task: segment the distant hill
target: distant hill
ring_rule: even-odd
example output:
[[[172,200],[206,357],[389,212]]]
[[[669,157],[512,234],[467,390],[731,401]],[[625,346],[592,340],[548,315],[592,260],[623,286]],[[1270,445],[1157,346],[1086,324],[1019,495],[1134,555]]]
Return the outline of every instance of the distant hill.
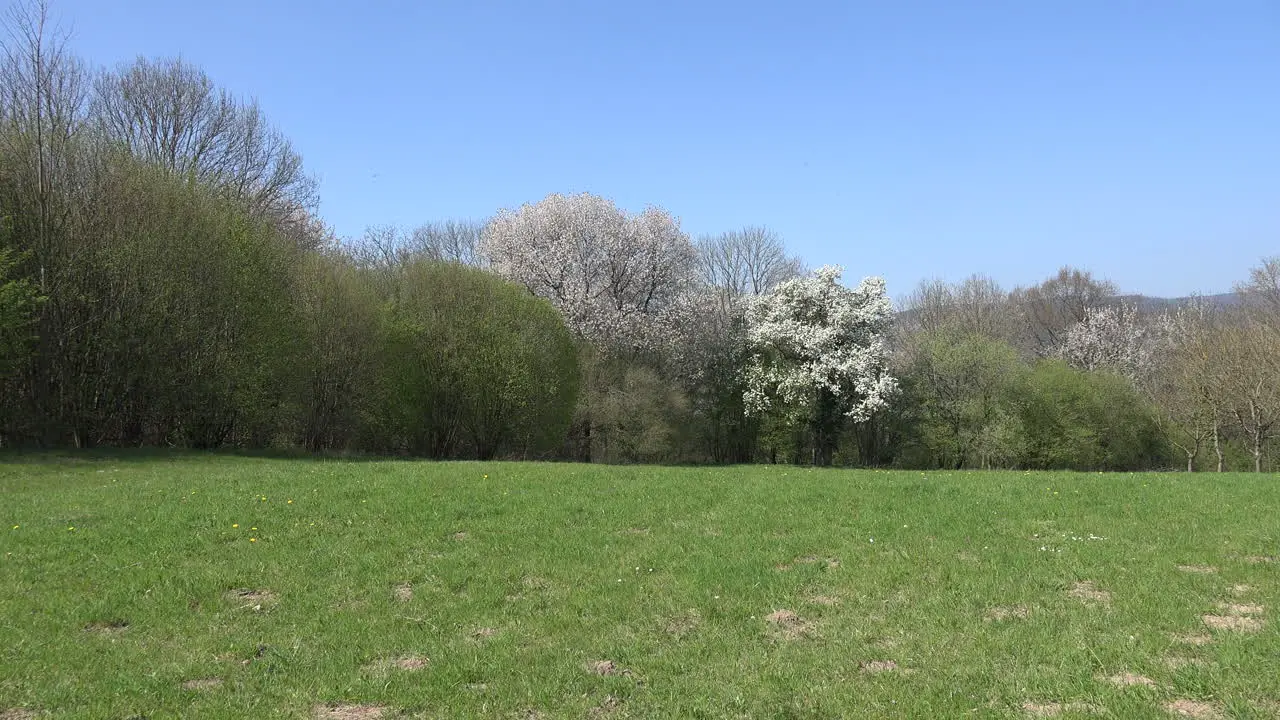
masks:
[[[1134,304],[1141,312],[1157,312],[1175,309],[1186,305],[1194,301],[1206,302],[1217,308],[1228,308],[1240,304],[1240,296],[1234,292],[1211,295],[1170,298],[1151,297],[1142,295],[1122,295],[1119,299],[1128,304]]]

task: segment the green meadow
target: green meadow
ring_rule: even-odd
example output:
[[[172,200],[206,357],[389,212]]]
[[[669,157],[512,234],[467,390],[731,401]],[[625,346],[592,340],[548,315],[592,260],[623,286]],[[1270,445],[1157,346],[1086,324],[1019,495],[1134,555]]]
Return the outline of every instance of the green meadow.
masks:
[[[711,468],[283,459],[196,454],[7,456],[0,472],[0,718],[678,718],[950,718],[954,717],[1275,718],[1280,714],[1280,482],[1275,475],[854,471],[772,466]]]

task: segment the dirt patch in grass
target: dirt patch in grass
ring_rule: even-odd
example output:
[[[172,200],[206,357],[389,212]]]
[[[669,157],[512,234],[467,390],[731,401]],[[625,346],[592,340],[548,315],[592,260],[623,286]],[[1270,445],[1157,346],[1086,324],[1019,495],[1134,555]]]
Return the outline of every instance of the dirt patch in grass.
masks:
[[[1249,604],[1219,603],[1219,609],[1223,610],[1226,614],[1234,616],[1243,616],[1260,615],[1265,612],[1265,607],[1257,604]]]
[[[383,673],[393,670],[412,672],[423,670],[430,664],[429,657],[417,655],[402,655],[378,660],[365,666],[364,670],[372,672]]]
[[[1155,681],[1148,677],[1138,674],[1127,672],[1114,675],[1102,677],[1101,679],[1109,683],[1122,687],[1142,686],[1151,687],[1157,686]]]
[[[1172,640],[1177,643],[1195,646],[1203,646],[1213,643],[1213,637],[1205,633],[1184,633],[1182,634],[1176,634],[1172,636]]]
[[[1111,592],[1098,588],[1094,582],[1087,580],[1076,582],[1067,593],[1069,597],[1093,604],[1110,604],[1112,597]]]
[[[552,585],[550,581],[544,578],[536,576],[529,576],[522,579],[522,585],[525,589],[542,591],[550,589]]]
[[[236,588],[228,591],[224,595],[225,599],[236,604],[242,609],[251,609],[257,611],[272,606],[279,600],[275,593],[267,589]]]
[[[348,704],[326,705],[319,704],[312,707],[312,720],[377,720],[388,716],[389,708],[385,706],[366,704]]]
[[[213,677],[208,678],[204,678],[188,680],[182,683],[182,688],[186,690],[198,691],[215,689],[221,686],[223,682],[222,678]]]
[[[1252,586],[1245,584],[1235,584],[1230,587],[1229,590],[1232,594],[1238,596],[1247,594],[1252,591]]]
[[[1060,703],[1056,702],[1039,703],[1027,701],[1022,704],[1022,710],[1028,715],[1034,717],[1056,717],[1068,712],[1086,714],[1100,714],[1104,712],[1101,707],[1089,703],[1077,702]]]
[[[83,628],[87,632],[103,635],[117,635],[126,631],[131,626],[128,621],[121,619],[112,619],[114,620],[95,621],[88,624]]]
[[[8,709],[0,709],[0,720],[34,720],[37,716],[35,712],[24,708],[10,708]]]
[[[611,660],[596,660],[587,662],[585,667],[588,672],[596,675],[608,677],[626,674],[628,671],[621,667]]]
[[[1214,574],[1219,571],[1216,567],[1204,565],[1178,565],[1177,568],[1181,572],[1193,574]]]
[[[1012,619],[1025,619],[1029,617],[1030,613],[1028,608],[1021,605],[1015,606],[997,606],[988,608],[984,611],[983,616],[984,621],[993,622],[1002,621]]]
[[[1164,708],[1169,712],[1178,716],[1192,718],[1199,720],[1218,720],[1224,717],[1216,705],[1212,703],[1187,699],[1178,699],[1164,704]]]
[[[1258,556],[1247,556],[1240,558],[1243,561],[1250,564],[1268,564],[1277,562],[1277,558],[1273,556]]]
[[[862,673],[875,674],[899,671],[905,673],[910,672],[906,669],[900,667],[894,660],[876,660],[872,661],[860,661],[859,668]]]
[[[697,609],[692,609],[665,619],[661,623],[663,632],[677,639],[681,639],[696,631],[702,622],[702,618]]]
[[[464,540],[468,538],[468,533],[465,531],[458,531],[453,533],[450,537],[456,541],[460,541]]]
[[[781,609],[773,612],[765,617],[766,622],[777,629],[786,639],[796,639],[810,635],[813,629],[812,624],[791,610]]]
[[[488,627],[480,627],[469,633],[469,638],[476,640],[484,640],[492,637],[496,635],[498,631],[494,628]]]
[[[398,601],[403,603],[408,602],[413,598],[413,589],[411,585],[406,583],[395,586],[392,591],[393,597]]]
[[[840,605],[842,601],[839,597],[824,595],[818,595],[807,599],[809,604],[827,607],[834,607]]]
[[[1213,630],[1219,630],[1250,633],[1260,631],[1264,625],[1263,621],[1257,618],[1234,615],[1202,615],[1202,621],[1207,627]]]

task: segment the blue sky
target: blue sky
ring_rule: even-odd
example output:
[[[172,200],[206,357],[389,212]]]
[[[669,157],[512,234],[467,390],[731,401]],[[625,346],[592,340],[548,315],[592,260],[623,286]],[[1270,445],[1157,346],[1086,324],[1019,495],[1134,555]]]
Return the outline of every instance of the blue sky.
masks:
[[[772,227],[810,264],[843,263],[851,277],[884,274],[895,297],[925,278],[956,280],[980,271],[1009,286],[1036,282],[1068,263],[1114,279],[1127,291],[1165,296],[1229,290],[1264,255],[1280,254],[1280,3],[1275,0],[1069,0],[818,2],[578,2],[518,1],[362,2],[239,0],[220,2],[53,0],[55,14],[72,27],[75,50],[95,65],[110,66],[137,56],[182,55],[238,94],[256,96],[321,181],[322,216],[343,235],[358,235],[366,225],[484,216],[556,192],[591,191],[634,211],[653,203],[672,211],[692,236],[758,223]]]

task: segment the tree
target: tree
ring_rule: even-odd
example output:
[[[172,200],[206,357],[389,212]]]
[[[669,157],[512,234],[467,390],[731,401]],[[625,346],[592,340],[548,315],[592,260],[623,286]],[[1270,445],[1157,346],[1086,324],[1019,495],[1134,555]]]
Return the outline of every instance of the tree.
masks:
[[[766,293],[781,282],[801,275],[804,267],[799,259],[788,255],[780,237],[774,231],[758,226],[749,226],[740,230],[700,238],[696,246],[698,266],[704,286],[717,291],[724,297],[729,299]]]
[[[1087,371],[1109,371],[1126,378],[1138,388],[1150,389],[1157,363],[1170,351],[1170,319],[1166,316],[1143,319],[1133,305],[1123,304],[1087,307],[1083,318],[1067,330],[1062,342],[1053,352],[1074,368]]]
[[[1056,275],[1035,286],[1015,290],[1010,297],[1022,314],[1026,348],[1038,356],[1048,356],[1062,343],[1068,330],[1085,319],[1087,310],[1110,302],[1119,290],[1111,281],[1095,279],[1091,273],[1064,265]]]
[[[898,386],[887,370],[885,334],[892,324],[892,310],[882,278],[865,278],[855,290],[839,285],[842,268],[824,265],[810,277],[786,281],[752,303],[747,314],[747,335],[752,354],[746,374],[747,389],[743,399],[748,413],[759,414],[776,408],[793,422],[806,424],[813,434],[813,462],[822,465],[830,464],[844,418],[862,423],[874,412],[885,407]]]
[[[1222,328],[1216,335],[1215,342],[1220,350],[1216,362],[1219,372],[1219,380],[1229,412],[1246,439],[1253,457],[1255,473],[1262,471],[1264,449],[1280,428],[1280,333],[1259,322]]]
[[[1259,266],[1251,269],[1249,280],[1236,286],[1237,291],[1247,312],[1254,321],[1268,326],[1280,333],[1280,255],[1262,259]]]
[[[1013,340],[1017,333],[1015,315],[1008,295],[994,279],[977,273],[954,286],[939,280],[925,280],[906,298],[903,314],[905,329],[909,331],[939,332],[944,331],[976,334],[995,339]]]
[[[255,100],[244,104],[216,86],[204,71],[180,59],[140,59],[98,76],[91,111],[104,141],[122,148],[140,160],[217,187],[240,199],[254,215],[285,225],[306,220],[307,211],[316,206],[316,183],[303,169],[301,158],[281,132],[271,126]]]
[[[546,298],[562,312],[570,329],[578,336],[607,349],[628,351],[658,349],[669,343],[695,277],[693,246],[675,218],[660,208],[651,207],[638,214],[628,214],[604,198],[584,193],[572,196],[552,194],[537,203],[499,212],[484,229],[480,251],[498,275],[523,285],[538,296]]]
[[[914,439],[927,454],[916,463],[946,467],[1009,467],[1016,463],[1021,453],[1015,390],[1026,370],[1015,349],[1004,342],[975,333],[944,329],[915,336],[901,375],[905,395],[903,402],[914,411]]]

